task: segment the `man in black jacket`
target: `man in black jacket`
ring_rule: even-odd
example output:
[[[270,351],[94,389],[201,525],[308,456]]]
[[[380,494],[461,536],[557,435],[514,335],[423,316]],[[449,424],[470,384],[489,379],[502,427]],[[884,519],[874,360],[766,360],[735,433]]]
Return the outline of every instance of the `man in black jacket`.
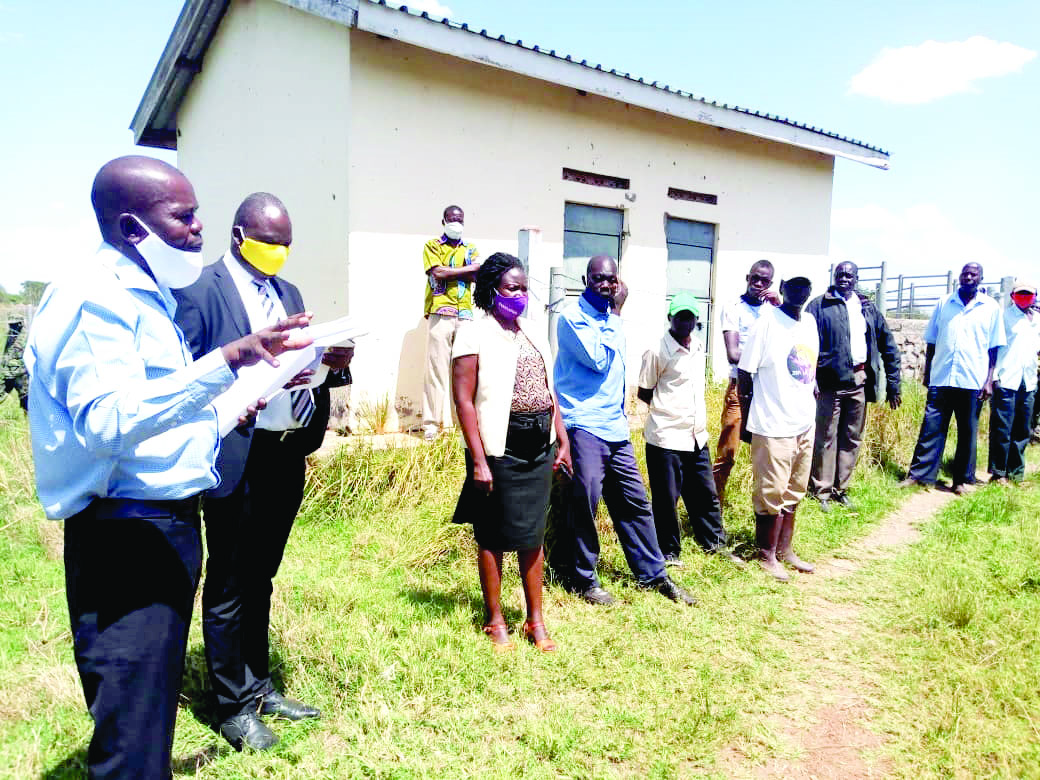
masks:
[[[279,739],[257,716],[272,715],[294,720],[319,716],[319,710],[281,695],[273,688],[268,662],[268,630],[272,584],[303,496],[306,456],[321,446],[329,415],[329,388],[349,383],[350,349],[329,349],[323,359],[330,369],[327,381],[313,390],[300,387],[271,399],[252,424],[241,425],[223,438],[215,466],[222,482],[206,493],[203,504],[208,557],[203,597],[203,633],[210,679],[217,700],[221,734],[236,748],[267,749]],[[276,275],[286,260],[292,240],[292,225],[284,205],[274,194],[254,193],[246,198],[235,213],[229,250],[221,259],[205,268],[196,284],[174,292],[177,300],[176,320],[195,356],[289,314],[305,311],[301,295],[294,285]]]
[[[833,285],[822,295],[810,302],[806,309],[816,319],[820,340],[820,350],[816,376],[819,389],[814,450],[809,485],[810,493],[819,500],[822,509],[828,512],[831,500],[852,509],[846,492],[861,446],[866,414],[866,403],[880,400],[882,385],[890,407],[894,409],[900,405],[900,354],[884,316],[869,298],[857,292],[858,267],[850,262],[842,262],[835,268]]]

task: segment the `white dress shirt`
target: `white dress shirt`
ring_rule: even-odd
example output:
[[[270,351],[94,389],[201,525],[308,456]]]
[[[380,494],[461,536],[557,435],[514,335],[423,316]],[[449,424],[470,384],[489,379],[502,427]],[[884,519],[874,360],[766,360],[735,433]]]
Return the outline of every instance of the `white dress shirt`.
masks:
[[[1008,345],[1000,348],[994,373],[994,380],[1003,388],[1009,390],[1018,390],[1023,384],[1027,392],[1034,391],[1037,387],[1037,355],[1040,350],[1040,318],[1034,313],[1032,318],[1027,317],[1017,305],[1011,304],[1004,311],[1003,316]]]
[[[866,323],[863,313],[861,299],[853,291],[845,301],[848,315],[850,339],[850,352],[853,365],[865,364],[867,360]]]
[[[257,287],[254,282],[255,278],[228,250],[222,260],[236,286],[246,311],[252,333],[275,323],[287,316],[286,310],[269,279],[264,280],[269,295],[274,304],[270,320],[265,313],[263,303]],[[255,425],[258,429],[281,431],[299,428],[300,424],[293,415],[290,392],[283,392],[269,400],[266,408],[258,413]]]

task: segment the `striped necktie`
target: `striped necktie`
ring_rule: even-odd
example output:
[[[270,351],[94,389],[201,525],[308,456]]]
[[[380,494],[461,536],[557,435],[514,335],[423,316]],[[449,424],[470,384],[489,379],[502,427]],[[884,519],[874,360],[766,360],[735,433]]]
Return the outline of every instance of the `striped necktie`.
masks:
[[[294,419],[299,423],[300,427],[306,427],[313,416],[315,409],[315,405],[310,388],[302,388],[290,391],[291,407]],[[252,279],[253,283],[256,287],[268,326],[276,323],[277,319],[275,315],[275,303],[271,294],[269,284],[266,279]]]

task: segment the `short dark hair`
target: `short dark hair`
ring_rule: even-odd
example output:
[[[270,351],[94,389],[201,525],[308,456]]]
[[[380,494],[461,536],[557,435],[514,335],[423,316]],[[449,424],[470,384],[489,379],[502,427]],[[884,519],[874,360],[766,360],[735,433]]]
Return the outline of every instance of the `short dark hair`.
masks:
[[[767,268],[771,271],[775,271],[773,264],[767,259],[762,259],[757,261],[750,267],[749,272],[753,272],[757,268]]]
[[[514,268],[523,268],[521,261],[515,256],[502,252],[498,252],[488,257],[480,266],[476,275],[473,293],[473,303],[484,312],[489,312],[493,309],[494,291],[498,286],[503,275]]]

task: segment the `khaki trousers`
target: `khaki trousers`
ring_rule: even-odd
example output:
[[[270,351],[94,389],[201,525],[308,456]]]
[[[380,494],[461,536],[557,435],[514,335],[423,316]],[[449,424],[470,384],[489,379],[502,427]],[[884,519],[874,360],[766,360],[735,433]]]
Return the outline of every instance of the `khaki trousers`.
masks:
[[[820,499],[827,500],[835,493],[842,493],[848,488],[862,442],[866,413],[865,383],[867,376],[864,370],[855,372],[856,388],[832,390],[821,390],[817,400],[816,429],[813,459],[810,478],[810,490]]]
[[[458,317],[430,314],[428,318],[427,359],[424,380],[423,403],[423,431],[436,431],[443,427],[451,427],[452,416],[448,410],[449,397],[451,386],[451,358],[452,348],[459,321]]]
[[[721,427],[713,469],[716,491],[720,504],[723,501],[726,485],[741,443],[740,434],[742,415],[736,380],[731,378],[724,397],[724,403],[721,419]]]
[[[813,451],[814,430],[812,426],[806,431],[793,437],[768,437],[752,433],[751,456],[754,479],[752,501],[753,510],[756,515],[777,515],[784,509],[793,510],[804,496],[807,488]]]

